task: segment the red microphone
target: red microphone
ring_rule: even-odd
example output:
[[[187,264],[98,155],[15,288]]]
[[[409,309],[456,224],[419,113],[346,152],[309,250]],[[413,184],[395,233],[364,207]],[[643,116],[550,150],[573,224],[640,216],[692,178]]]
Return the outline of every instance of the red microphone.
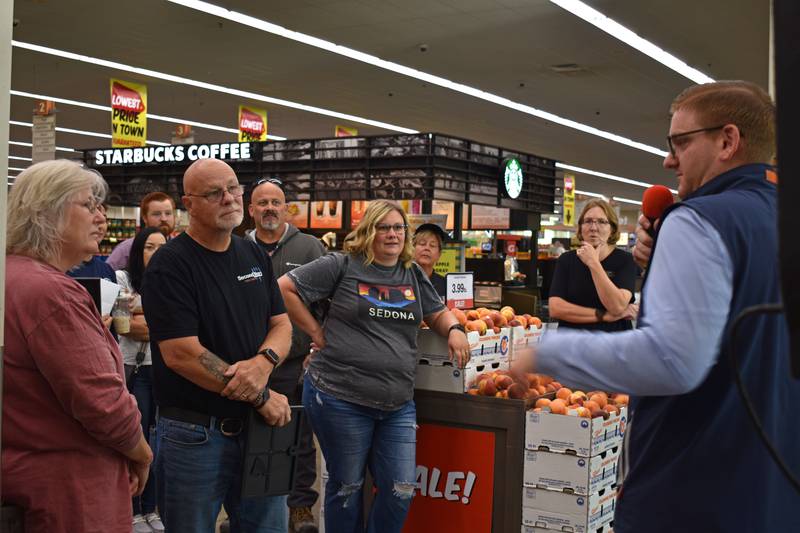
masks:
[[[665,210],[674,203],[673,195],[669,189],[662,185],[653,185],[644,191],[642,203],[642,211],[645,217],[650,221],[651,225],[647,232],[653,238],[655,231],[654,225],[655,221],[660,218]]]

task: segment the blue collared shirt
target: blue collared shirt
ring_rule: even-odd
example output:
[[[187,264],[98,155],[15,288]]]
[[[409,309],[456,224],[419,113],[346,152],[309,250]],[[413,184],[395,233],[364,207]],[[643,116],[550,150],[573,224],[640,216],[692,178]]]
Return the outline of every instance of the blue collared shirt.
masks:
[[[689,392],[701,384],[716,361],[733,294],[733,264],[718,232],[692,209],[676,209],[666,220],[660,231],[657,252],[652,259],[643,297],[647,310],[644,320],[638,324],[638,329],[618,333],[564,332],[547,333],[537,351],[536,370],[553,376],[566,385],[587,390],[599,389],[643,396],[675,395]]]

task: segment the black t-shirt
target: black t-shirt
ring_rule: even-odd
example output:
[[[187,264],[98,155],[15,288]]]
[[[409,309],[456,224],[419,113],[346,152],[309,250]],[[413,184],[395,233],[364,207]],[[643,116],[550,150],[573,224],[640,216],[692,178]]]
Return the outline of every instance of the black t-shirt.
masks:
[[[273,243],[267,243],[255,237],[256,242],[268,255],[272,254],[277,247],[280,241],[276,241]]]
[[[549,293],[550,297],[556,296],[576,305],[598,309],[604,309],[591,276],[590,270],[578,257],[574,250],[563,254],[558,258]],[[634,293],[637,268],[631,254],[615,248],[601,264],[611,280],[618,288],[630,290],[631,294],[631,304],[635,301]],[[632,329],[632,323],[629,319],[608,323],[576,324],[561,320],[559,324],[559,329],[563,327],[588,330],[617,331]]]
[[[271,317],[286,312],[269,259],[255,243],[232,235],[230,247],[224,252],[209,251],[184,233],[166,243],[151,259],[145,274],[141,294],[150,334],[154,375],[154,393],[158,406],[172,406],[221,417],[243,417],[250,406],[242,402],[232,401],[196,385],[165,366],[157,341],[196,336],[204,347],[228,363],[253,358],[266,337]]]
[[[433,286],[437,294],[441,297],[443,302],[446,297],[446,278],[443,276],[434,272],[433,272],[429,279]]]

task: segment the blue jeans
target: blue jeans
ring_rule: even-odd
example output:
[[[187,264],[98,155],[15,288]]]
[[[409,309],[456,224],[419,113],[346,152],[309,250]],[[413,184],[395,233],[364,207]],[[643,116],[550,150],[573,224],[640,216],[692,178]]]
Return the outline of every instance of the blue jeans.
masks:
[[[285,496],[250,498],[241,498],[241,473],[244,450],[244,433],[236,437],[225,436],[216,428],[209,429],[202,426],[159,417],[157,427],[158,454],[155,461],[159,510],[166,529],[170,533],[213,533],[222,504],[229,516],[231,533],[286,533],[288,525],[288,510]]]
[[[148,442],[152,447],[155,443],[151,437],[151,431],[155,425],[155,404],[153,396],[152,365],[141,366],[137,369],[126,364],[126,375],[130,374],[127,380],[127,386],[129,391],[136,399],[141,415],[141,422],[143,433]],[[141,496],[132,498],[133,515],[146,514],[156,511],[156,484],[154,470],[151,465],[149,477]]]
[[[386,411],[362,406],[335,398],[317,389],[306,375],[304,386],[303,405],[326,461],[329,478],[325,492],[325,530],[334,533],[364,533],[363,514],[363,486],[366,466],[370,471],[377,489],[365,530],[371,533],[400,533],[406,518],[416,486],[416,410],[414,400],[409,401],[396,411]]]

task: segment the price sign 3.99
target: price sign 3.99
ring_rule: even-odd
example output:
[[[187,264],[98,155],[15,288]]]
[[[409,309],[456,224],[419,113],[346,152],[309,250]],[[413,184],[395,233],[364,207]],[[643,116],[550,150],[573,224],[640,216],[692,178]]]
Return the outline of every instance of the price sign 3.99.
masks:
[[[448,308],[456,308],[463,309],[472,308],[474,304],[473,281],[473,273],[448,273],[446,276],[447,289],[446,294],[446,304]]]

